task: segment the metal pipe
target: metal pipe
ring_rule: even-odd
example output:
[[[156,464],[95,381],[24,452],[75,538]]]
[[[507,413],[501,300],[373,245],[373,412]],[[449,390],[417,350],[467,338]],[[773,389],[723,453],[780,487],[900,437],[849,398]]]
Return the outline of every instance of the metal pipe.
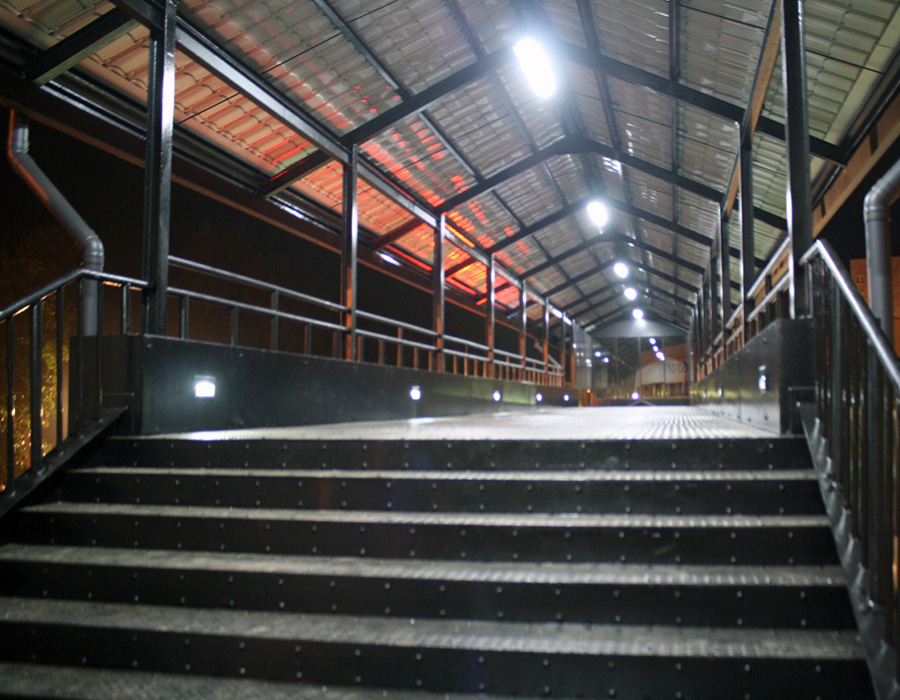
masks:
[[[900,194],[900,160],[867,192],[864,202],[864,214],[869,300],[873,315],[878,319],[888,339],[893,342],[893,314],[890,207]]]
[[[13,110],[10,114],[10,125],[7,152],[8,159],[15,172],[20,176],[59,223],[75,240],[81,249],[84,268],[102,273],[105,260],[103,244],[99,237],[84,220],[37,164],[29,153],[30,143],[30,125],[27,119]],[[99,283],[95,280],[86,280],[85,285],[85,306],[82,313],[82,333],[87,336],[98,335],[97,301],[99,296]]]

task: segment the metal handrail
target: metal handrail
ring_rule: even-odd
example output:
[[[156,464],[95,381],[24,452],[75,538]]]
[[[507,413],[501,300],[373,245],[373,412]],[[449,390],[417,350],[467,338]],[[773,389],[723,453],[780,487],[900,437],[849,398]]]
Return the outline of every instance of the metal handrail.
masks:
[[[746,292],[746,298],[751,298],[765,285],[767,277],[782,259],[789,247],[791,239],[787,236],[773,253],[764,267],[757,276],[755,281]]]
[[[338,312],[347,312],[347,306],[325,300],[274,284],[205,264],[175,256],[169,256],[168,260],[172,265],[200,272],[271,292],[276,292],[280,295],[316,305]]]
[[[390,325],[424,335],[432,337],[437,337],[437,333],[431,329],[427,329],[419,326],[362,310],[357,310],[358,317]]]
[[[867,303],[851,279],[844,266],[836,257],[832,248],[826,241],[818,240],[814,244],[801,259],[801,264],[806,265],[816,257],[820,257],[831,272],[848,305],[865,331],[867,337],[895,388],[900,392],[900,364],[891,341],[887,339],[878,321],[873,315]]]
[[[752,322],[755,318],[765,311],[771,302],[790,285],[790,278],[787,274],[780,278],[773,287],[760,301],[751,311],[748,315],[748,322]]]

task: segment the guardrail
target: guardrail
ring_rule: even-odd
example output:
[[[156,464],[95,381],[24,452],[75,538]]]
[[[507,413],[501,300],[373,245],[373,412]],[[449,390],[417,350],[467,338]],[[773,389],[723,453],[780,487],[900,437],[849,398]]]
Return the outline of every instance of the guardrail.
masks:
[[[881,697],[888,697],[891,689],[896,687],[900,642],[900,604],[898,582],[900,523],[900,366],[892,345],[829,244],[818,240],[802,259],[808,282],[810,310],[816,336],[809,339],[815,356],[817,425],[815,431],[824,453],[817,458],[818,465],[829,485],[826,497],[858,613],[861,633],[873,664],[876,685],[882,688]]]
[[[98,320],[99,328],[107,327],[108,332],[131,333],[135,292],[139,293],[147,287],[144,281],[82,268],[69,273],[0,311],[0,336],[5,339],[0,369],[4,376],[0,385],[3,396],[0,414],[0,437],[2,444],[0,491],[6,496],[15,490],[16,481],[30,470],[40,469],[51,451],[78,437],[86,424],[100,418],[101,405],[85,406],[85,395],[102,396],[103,359],[100,344],[85,334],[82,319],[89,313]],[[85,288],[97,284],[101,293],[94,295],[96,308],[87,309]],[[118,316],[104,319],[104,309],[112,303],[118,304]],[[97,385],[87,392],[89,381]]]

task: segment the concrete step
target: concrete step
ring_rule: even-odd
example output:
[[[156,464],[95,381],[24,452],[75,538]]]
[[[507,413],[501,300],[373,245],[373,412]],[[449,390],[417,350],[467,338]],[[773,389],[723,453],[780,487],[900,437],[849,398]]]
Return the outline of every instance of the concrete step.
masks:
[[[463,562],[215,553],[9,544],[0,548],[0,594],[14,596],[178,606],[377,616],[541,622],[563,621],[603,624],[661,624],[695,626],[849,629],[855,628],[842,574],[838,567],[676,566],[672,565]]]
[[[165,504],[212,506],[362,510],[510,512],[686,514],[787,514],[822,513],[822,502],[813,470],[646,471],[590,470],[541,472],[456,470],[444,472],[404,470],[329,470],[157,467],[93,467],[67,472],[61,491],[62,499],[108,503]]]
[[[21,508],[12,523],[15,541],[39,544],[317,555],[493,561],[542,561],[785,565],[833,563],[835,554],[830,525],[825,515],[744,516],[740,515],[652,515],[443,513],[304,510],[60,502]]]
[[[686,697],[706,696],[710,687],[728,688],[729,696],[769,696],[774,687],[782,697],[869,698],[867,672],[855,631],[728,629],[688,627],[426,620],[199,609],[0,597],[0,652],[6,660],[68,665],[233,677],[446,692],[482,692],[508,695],[582,697],[668,697],[679,691]]]
[[[425,471],[440,471],[457,469],[498,470],[612,469],[620,470],[701,469],[786,469],[809,468],[809,452],[802,437],[709,439],[571,440],[332,440],[216,439],[214,434],[197,433],[192,437],[117,437],[106,442],[97,464],[114,465],[183,467],[337,469],[409,469]]]

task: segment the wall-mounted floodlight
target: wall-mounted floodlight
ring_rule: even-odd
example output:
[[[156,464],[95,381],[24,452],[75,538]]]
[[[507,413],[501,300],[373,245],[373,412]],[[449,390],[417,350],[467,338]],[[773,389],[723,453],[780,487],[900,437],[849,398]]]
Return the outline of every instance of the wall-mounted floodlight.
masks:
[[[618,276],[623,279],[627,278],[629,273],[629,268],[625,263],[620,261],[614,264],[613,269],[614,273]]]
[[[422,396],[422,392],[419,386],[415,385],[416,386],[412,386],[409,392],[409,396],[412,401],[419,401]]]
[[[537,96],[545,99],[550,97],[554,94],[556,87],[556,80],[552,64],[548,55],[539,42],[531,37],[525,37],[517,42],[514,46],[514,52],[529,85]]]
[[[492,399],[496,402],[500,402],[502,399],[502,393],[498,390],[494,390],[492,394]]]
[[[599,201],[596,200],[589,202],[586,208],[589,218],[594,225],[601,229],[608,223],[608,211],[605,205]]]
[[[193,386],[194,396],[197,398],[214,398],[216,393],[216,388],[215,377],[207,376],[195,376]]]
[[[638,293],[636,289],[632,287],[626,287],[623,293],[626,299],[630,301],[633,301],[637,299]]]
[[[541,403],[543,401],[543,397],[542,393],[539,392],[535,394],[535,399],[537,403]]]
[[[632,312],[633,317],[637,320],[641,320],[644,318],[644,314],[643,310],[639,308],[635,308]]]

